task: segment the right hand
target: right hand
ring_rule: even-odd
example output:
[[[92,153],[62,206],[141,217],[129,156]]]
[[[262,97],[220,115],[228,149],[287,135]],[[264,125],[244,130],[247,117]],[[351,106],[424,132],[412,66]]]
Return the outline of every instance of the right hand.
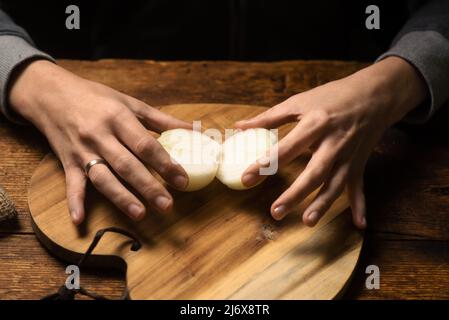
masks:
[[[136,99],[103,85],[79,77],[48,61],[38,60],[31,63],[24,68],[12,83],[9,98],[11,108],[35,125],[47,138],[52,148],[62,163],[66,176],[67,198],[69,210],[74,223],[79,224],[84,220],[85,214],[84,204],[86,183],[88,177],[99,192],[103,194],[128,216],[135,220],[143,218],[146,211],[145,205],[121,183],[121,179],[135,189],[150,207],[160,212],[168,212],[173,204],[173,199],[167,190],[149,171],[146,166],[152,167],[167,183],[178,189],[184,189],[188,183],[187,175],[180,165],[174,163],[168,154],[157,141],[148,133],[147,128],[157,132],[161,132],[173,128],[192,128],[189,124],[165,114]],[[87,177],[83,169],[89,161],[100,158],[106,160],[111,167],[100,164],[92,166]]]

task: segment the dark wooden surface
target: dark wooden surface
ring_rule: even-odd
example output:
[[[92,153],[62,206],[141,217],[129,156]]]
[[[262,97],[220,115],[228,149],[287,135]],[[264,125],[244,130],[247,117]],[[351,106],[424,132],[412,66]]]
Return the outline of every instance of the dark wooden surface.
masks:
[[[369,161],[366,177],[366,188],[369,214],[365,245],[359,265],[344,297],[360,299],[418,299],[449,298],[449,113],[446,107],[430,124],[417,127],[399,126],[389,130]],[[208,102],[250,104],[271,106],[294,94],[349,74],[365,66],[363,63],[326,61],[262,63],[208,62],[167,62],[102,60],[97,62],[61,61],[61,65],[82,76],[111,86],[155,106],[176,103],[193,103]],[[0,299],[37,299],[57,289],[65,280],[65,264],[52,256],[37,242],[31,227],[26,196],[27,189],[32,172],[49,148],[44,138],[34,129],[14,125],[0,118],[0,183],[16,203],[19,213],[17,221],[0,224]],[[123,273],[119,271],[87,270],[82,273],[82,285],[95,292],[118,299],[125,285]],[[381,274],[379,291],[365,289],[365,268],[372,264],[379,266]]]

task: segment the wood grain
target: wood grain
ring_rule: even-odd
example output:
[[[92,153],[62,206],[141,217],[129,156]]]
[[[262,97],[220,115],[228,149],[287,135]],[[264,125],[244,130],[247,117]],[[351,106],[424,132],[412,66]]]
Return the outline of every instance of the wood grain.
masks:
[[[303,169],[307,159],[300,159],[284,167],[258,187],[247,191],[230,190],[216,180],[205,189],[191,193],[173,192],[174,209],[169,217],[149,212],[144,220],[134,223],[116,209],[109,202],[92,190],[88,196],[87,222],[80,228],[75,227],[70,219],[66,205],[64,172],[54,156],[47,156],[32,176],[29,194],[29,205],[38,236],[57,255],[68,259],[85,251],[97,230],[115,225],[134,233],[143,245],[139,251],[131,252],[126,244],[129,240],[119,235],[107,235],[95,250],[98,262],[104,265],[112,262],[109,256],[119,256],[126,262],[128,290],[132,298],[139,299],[332,299],[342,291],[356,266],[363,240],[361,235],[352,224],[350,217],[338,215],[349,206],[345,194],[337,200],[317,227],[309,228],[303,225],[299,216],[313,196],[309,197],[289,218],[278,223],[269,216],[269,209],[272,202],[295,178]],[[257,115],[267,108],[238,105],[206,104],[188,104],[164,106],[161,110],[186,121],[201,120],[203,130],[211,128],[219,129],[224,135],[224,130],[232,127],[235,121]],[[280,128],[280,138],[288,132],[289,128]]]
[[[36,239],[35,235],[26,235],[20,234],[16,235],[0,236],[0,261],[1,265],[0,284],[0,297],[2,300],[7,299],[39,299],[45,296],[56,292],[60,286],[64,285],[67,275],[64,270],[68,264],[57,259],[44,249]],[[83,268],[81,274],[81,285],[88,290],[103,295],[112,299],[119,299],[122,293],[125,288],[124,273],[116,269]]]
[[[368,234],[366,237],[362,255],[359,263],[360,269],[356,274],[344,298],[349,299],[402,299],[406,300],[415,299],[449,299],[449,241],[443,241],[405,240],[401,237],[393,237],[384,235]],[[364,271],[368,265],[378,265],[380,272],[380,290],[369,290],[364,286],[367,275]]]
[[[449,299],[449,279],[447,275],[449,271],[448,242],[417,240],[410,240],[404,241],[400,239],[392,240],[388,237],[367,234],[359,266],[343,298],[348,299]],[[0,261],[1,265],[0,286],[0,299],[38,299],[57,290],[64,282],[67,275],[64,271],[67,264],[61,260],[56,258],[41,246],[34,235],[9,235],[0,237]],[[125,272],[113,269],[88,268],[82,270],[81,284],[90,291],[104,295],[113,299],[118,299],[125,287]],[[366,290],[365,285],[365,267],[371,264],[377,264],[381,271],[381,290]]]
[[[447,167],[449,160],[449,108],[444,108],[425,126],[399,126],[389,130],[369,161],[365,184],[369,211],[367,241],[372,244],[364,249],[363,259],[355,274],[355,281],[350,285],[348,298],[382,298],[447,297],[449,274],[447,251],[447,242],[449,235],[449,178]],[[334,61],[294,61],[263,63],[217,62],[167,62],[115,60],[85,61],[65,60],[57,63],[83,77],[104,83],[155,106],[182,102],[191,103],[207,102],[252,104],[271,106],[294,94],[345,76],[366,66],[366,63]],[[13,125],[0,116],[0,182],[16,203],[19,211],[19,220],[0,225],[0,290],[0,298],[39,298],[62,279],[63,268],[61,262],[50,256],[37,245],[31,226],[26,196],[31,175],[44,155],[50,150],[43,136],[31,127]],[[366,264],[377,263],[383,271],[382,291],[367,291],[363,286]],[[89,278],[90,289],[101,292],[106,289],[112,293],[116,283],[124,283],[123,275],[114,275],[109,288],[100,276]],[[401,277],[396,270],[407,268],[420,275],[411,281],[400,281]],[[24,290],[14,283],[31,279],[34,285]],[[419,254],[418,246],[430,254]],[[396,241],[394,246],[389,245],[392,238]],[[33,266],[32,275],[26,271]]]

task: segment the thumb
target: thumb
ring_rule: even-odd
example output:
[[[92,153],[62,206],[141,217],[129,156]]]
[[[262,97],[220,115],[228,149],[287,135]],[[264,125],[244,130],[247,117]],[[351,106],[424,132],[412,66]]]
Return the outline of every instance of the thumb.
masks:
[[[276,128],[282,125],[296,120],[296,115],[292,111],[294,110],[283,102],[267,110],[252,118],[246,120],[242,120],[235,123],[235,127],[244,130],[250,128],[255,128],[259,127],[268,128]]]

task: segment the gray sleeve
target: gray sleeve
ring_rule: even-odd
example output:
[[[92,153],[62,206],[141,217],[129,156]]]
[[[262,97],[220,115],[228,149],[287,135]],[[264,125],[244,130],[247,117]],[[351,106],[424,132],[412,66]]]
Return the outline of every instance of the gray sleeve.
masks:
[[[40,51],[33,46],[33,43],[28,34],[20,27],[13,23],[11,19],[6,14],[0,10],[0,111],[10,120],[19,123],[25,122],[22,118],[10,110],[8,106],[8,92],[9,82],[16,68],[28,61],[38,59],[46,59],[51,61],[55,61],[50,56]]]
[[[445,0],[434,0],[428,2],[416,11],[395,38],[391,48],[377,59],[377,62],[389,56],[397,56],[406,60],[414,66],[421,74],[429,89],[430,101],[410,113],[405,120],[412,123],[422,123],[430,119],[435,112],[449,99],[449,1]]]

